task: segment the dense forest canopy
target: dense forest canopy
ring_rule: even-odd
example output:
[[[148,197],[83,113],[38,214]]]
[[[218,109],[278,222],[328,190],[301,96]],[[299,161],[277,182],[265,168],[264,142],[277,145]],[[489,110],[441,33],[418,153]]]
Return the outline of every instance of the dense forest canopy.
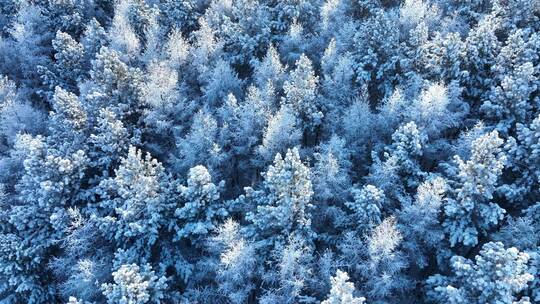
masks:
[[[0,303],[139,304],[146,303],[379,304],[517,304],[540,303],[540,0],[0,0]]]

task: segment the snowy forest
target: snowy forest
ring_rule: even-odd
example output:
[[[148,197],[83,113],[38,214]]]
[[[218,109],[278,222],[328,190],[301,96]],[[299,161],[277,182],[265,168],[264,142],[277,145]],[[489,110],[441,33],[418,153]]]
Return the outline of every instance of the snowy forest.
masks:
[[[540,0],[0,0],[0,303],[131,304],[155,303],[368,304],[540,304]]]

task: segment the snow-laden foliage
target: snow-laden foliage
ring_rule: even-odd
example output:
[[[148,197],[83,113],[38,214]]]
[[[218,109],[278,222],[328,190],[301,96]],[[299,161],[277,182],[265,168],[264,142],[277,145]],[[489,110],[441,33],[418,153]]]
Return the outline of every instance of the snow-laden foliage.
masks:
[[[134,304],[139,303],[332,303],[417,304],[444,303],[513,304],[540,303],[540,1],[532,0],[0,0],[0,303]]]
[[[353,292],[354,294],[355,289],[354,284],[348,281],[349,277],[347,273],[342,271],[338,270],[335,276],[331,277],[331,281],[332,287],[329,295],[327,299],[321,302],[321,304],[343,304],[347,303],[352,304],[362,304],[365,302],[365,298],[361,297],[354,297]]]
[[[264,174],[263,189],[257,191],[247,187],[245,200],[252,201],[255,211],[247,213],[246,218],[254,224],[250,228],[252,234],[265,243],[274,246],[281,246],[290,234],[311,240],[315,234],[311,228],[311,214],[310,209],[314,207],[311,201],[313,193],[309,168],[302,163],[298,150],[294,149],[288,150],[284,159],[278,152],[273,163]]]
[[[451,260],[452,276],[448,277],[436,275],[428,279],[428,284],[433,285],[434,290],[430,292],[439,301],[450,303],[529,303],[526,297],[516,302],[516,294],[526,288],[528,282],[534,278],[529,272],[527,265],[529,258],[528,254],[524,253],[513,247],[505,249],[502,243],[495,243],[491,242],[484,245],[474,261],[469,260],[460,256],[454,256]]]
[[[174,215],[182,222],[175,225],[178,225],[177,234],[178,238],[187,238],[195,243],[204,241],[210,232],[214,230],[218,221],[226,217],[228,213],[224,205],[220,200],[220,189],[224,184],[222,181],[218,186],[212,183],[210,174],[206,168],[200,165],[190,169],[188,175],[187,186],[180,185],[178,189],[181,197],[184,201],[183,207],[175,209]]]
[[[495,225],[503,218],[505,210],[495,203],[491,202],[497,183],[505,164],[506,157],[501,148],[503,140],[498,137],[497,131],[493,131],[474,140],[471,145],[470,159],[466,161],[462,160],[459,156],[455,156],[456,168],[452,168],[456,171],[455,181],[456,187],[453,194],[444,205],[445,220],[443,224],[448,234],[452,247],[457,243],[462,243],[467,246],[477,245],[479,236],[486,233],[488,229]]]
[[[163,290],[167,287],[165,278],[157,278],[149,265],[141,267],[135,264],[121,265],[117,270],[112,273],[114,283],[108,283],[102,285],[103,292],[107,299],[107,303],[131,303],[135,304],[144,303],[159,303],[163,296]]]

